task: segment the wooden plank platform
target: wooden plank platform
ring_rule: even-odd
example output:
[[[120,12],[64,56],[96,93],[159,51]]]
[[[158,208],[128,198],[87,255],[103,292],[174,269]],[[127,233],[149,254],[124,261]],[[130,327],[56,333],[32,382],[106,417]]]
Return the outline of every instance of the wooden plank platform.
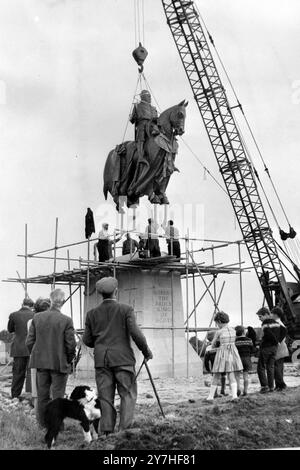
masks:
[[[202,263],[197,264],[181,262],[174,256],[167,255],[154,258],[139,258],[134,256],[130,260],[128,255],[116,258],[116,261],[101,262],[91,261],[86,260],[82,263],[83,267],[65,271],[53,274],[41,275],[30,277],[26,279],[14,278],[8,278],[3,282],[24,282],[36,284],[52,284],[55,277],[55,284],[62,284],[85,285],[89,266],[89,276],[98,276],[102,274],[104,276],[112,275],[115,270],[143,270],[148,269],[152,270],[175,271],[179,272],[184,278],[187,274],[205,275],[232,274],[237,274],[241,271],[244,271],[248,268],[240,268],[238,264],[229,266],[220,264],[214,265],[206,265]]]

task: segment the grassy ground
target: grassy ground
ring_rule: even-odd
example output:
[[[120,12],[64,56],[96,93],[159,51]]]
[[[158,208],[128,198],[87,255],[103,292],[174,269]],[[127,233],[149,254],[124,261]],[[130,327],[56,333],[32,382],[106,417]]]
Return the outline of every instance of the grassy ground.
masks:
[[[73,449],[110,450],[116,449],[177,450],[263,449],[289,447],[300,447],[300,387],[293,387],[284,392],[278,392],[262,395],[258,393],[253,393],[233,404],[227,398],[217,399],[213,405],[207,403],[202,399],[192,403],[187,400],[179,403],[173,404],[162,401],[162,405],[167,419],[162,418],[156,403],[149,404],[145,403],[137,405],[136,416],[133,429],[112,435],[106,439],[95,441],[87,447],[82,447],[83,438],[80,425],[74,421],[66,420],[65,431],[59,434],[56,448],[63,450]],[[27,406],[21,405],[15,406],[13,412],[6,406],[0,406],[0,449],[46,449],[43,440],[43,433],[38,429],[33,414]]]

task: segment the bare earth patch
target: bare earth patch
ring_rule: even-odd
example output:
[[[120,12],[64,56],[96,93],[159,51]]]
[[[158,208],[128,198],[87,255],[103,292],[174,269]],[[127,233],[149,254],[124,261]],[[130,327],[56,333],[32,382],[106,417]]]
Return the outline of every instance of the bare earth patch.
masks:
[[[253,374],[248,397],[240,398],[238,403],[230,403],[230,396],[216,399],[213,404],[206,404],[205,399],[208,393],[208,387],[203,387],[197,379],[154,379],[166,418],[162,418],[149,380],[139,380],[139,394],[134,423],[132,429],[111,435],[104,440],[99,439],[86,447],[82,446],[83,438],[80,425],[72,420],[66,420],[65,431],[59,434],[56,448],[63,450],[87,449],[92,450],[182,450],[260,449],[300,447],[300,375],[298,367],[287,365],[285,378],[289,389],[283,392],[276,392],[263,395],[259,394],[259,386],[256,375]],[[0,449],[45,449],[43,434],[37,426],[34,414],[27,400],[20,404],[5,399],[9,392],[10,380],[0,381]],[[79,381],[71,375],[68,386],[68,394]],[[205,379],[208,383],[211,377],[207,375]],[[92,386],[95,382],[89,381]]]

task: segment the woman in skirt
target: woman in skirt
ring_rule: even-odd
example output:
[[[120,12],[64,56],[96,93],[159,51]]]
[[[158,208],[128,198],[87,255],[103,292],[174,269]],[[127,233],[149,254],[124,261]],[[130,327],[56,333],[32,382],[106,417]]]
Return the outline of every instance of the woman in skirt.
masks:
[[[212,370],[213,376],[212,382],[207,400],[212,402],[214,398],[215,392],[219,383],[221,375],[224,372],[228,374],[231,392],[233,401],[238,399],[237,394],[237,381],[236,383],[235,373],[244,369],[237,349],[235,343],[236,334],[235,329],[228,326],[229,320],[229,316],[224,312],[220,311],[215,315],[214,320],[216,325],[219,329],[216,333],[212,342],[212,348],[218,340],[221,344],[217,350]]]

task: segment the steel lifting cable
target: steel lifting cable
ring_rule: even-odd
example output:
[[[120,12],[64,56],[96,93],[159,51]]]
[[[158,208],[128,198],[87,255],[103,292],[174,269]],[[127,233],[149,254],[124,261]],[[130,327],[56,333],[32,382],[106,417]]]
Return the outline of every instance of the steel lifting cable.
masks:
[[[126,123],[125,130],[123,136],[122,142],[124,142],[130,120],[130,118],[129,120],[134,104],[134,99],[135,99],[137,95],[137,90],[139,86],[140,88],[140,92],[142,89],[142,78],[143,78],[145,83],[149,89],[152,95],[152,93],[149,85],[144,74],[145,73],[138,73],[138,77],[134,92],[133,96],[133,100],[131,106],[129,116]]]
[[[143,73],[141,74],[143,78],[146,85],[146,87],[150,93],[151,95],[151,96],[156,104],[156,105],[158,109],[160,113],[161,111],[161,109],[159,104],[153,92],[147,79],[146,78],[145,74]]]
[[[140,5],[139,0],[136,0],[137,4],[137,21],[138,37],[138,38],[139,43],[141,39],[140,28]]]
[[[137,6],[136,1],[138,0],[133,0],[134,4],[134,32],[135,36],[134,40],[135,38],[134,45],[138,44],[137,43]]]
[[[296,260],[299,265],[299,256],[296,249],[293,253],[290,252],[294,250],[291,250],[287,241],[283,241],[285,247],[285,251],[282,247],[274,238],[274,241],[277,246],[284,255],[285,256],[287,260],[289,260],[295,271],[295,265],[297,269],[297,265],[293,259],[292,256],[296,259]],[[298,239],[297,242],[299,243]],[[294,245],[292,244],[291,244],[292,246]],[[291,273],[289,270],[288,271]]]
[[[298,238],[294,238],[296,239],[294,240],[296,245],[297,255],[298,260],[298,264],[300,264],[300,255],[299,257],[300,249],[300,243]]]
[[[294,264],[294,262],[290,255],[288,247],[286,247],[285,243],[284,243],[286,251],[285,251],[279,243],[274,239],[274,241],[277,246],[280,250],[291,263]]]
[[[273,210],[270,202],[267,196],[261,181],[258,173],[255,167],[249,150],[247,146],[239,125],[233,111],[232,110],[232,114],[237,128],[241,138],[242,143],[245,149],[246,154],[251,162],[254,173],[259,183],[264,195],[273,217],[278,228],[280,228],[277,218]],[[238,104],[237,106],[241,111],[244,117],[245,117],[243,109],[241,103],[240,103],[232,82],[228,74],[224,64],[219,54],[214,42],[213,38],[209,32],[205,22],[196,4],[195,5],[196,10],[203,24],[208,36],[210,41],[214,48],[219,61],[225,74]],[[255,141],[254,134],[253,136]]]
[[[144,0],[134,0],[134,12],[135,34],[135,43],[140,42],[140,17],[142,17],[142,24],[143,44],[145,40],[144,16],[145,18],[144,7]],[[142,77],[145,84],[145,88],[150,92],[153,99],[160,113],[161,109],[157,100],[152,90],[148,81],[145,76],[145,74],[141,71],[139,74],[138,82],[135,89],[134,98],[136,95],[136,91],[139,83],[142,90]],[[228,198],[229,196],[227,192],[198,157],[184,140],[181,136],[181,139],[184,144],[190,151],[203,168],[213,180],[222,190],[226,194]],[[123,139],[124,143],[125,136],[127,131],[129,120],[128,118],[125,129]],[[140,6],[139,1],[141,1],[141,9]],[[138,39],[137,36],[137,30],[138,32]],[[142,14],[140,14],[140,10],[141,10]]]
[[[144,0],[134,0],[134,14],[135,36],[135,45],[140,42],[141,42],[141,36],[143,44],[145,44],[145,29],[144,25],[145,23],[144,19],[145,17]]]
[[[125,137],[127,132],[129,121],[130,116],[133,108],[133,102],[132,102],[128,119],[127,120],[123,136],[122,143],[125,141]],[[139,73],[138,79],[136,84],[134,93],[133,97],[135,98],[135,97],[137,93],[138,86],[141,79]]]
[[[296,246],[294,246],[293,242],[290,240],[290,243],[288,243],[289,240],[283,240],[284,245],[287,253],[289,255],[289,259],[294,266],[297,262],[299,264],[300,259],[299,256],[300,249],[299,244],[299,240],[297,239],[295,239]],[[292,258],[293,256],[294,260]]]
[[[299,251],[300,253],[300,243],[298,238],[296,238],[295,241]]]
[[[253,160],[250,153],[243,135],[236,118],[233,112],[232,113],[233,117],[241,139],[245,152],[249,159],[255,176],[259,183],[266,200],[275,222],[277,226],[278,230],[280,230],[280,226],[271,204],[268,197],[262,184],[258,173],[254,165]]]
[[[142,31],[143,43],[145,47],[145,13],[144,4],[144,0],[140,0],[142,1]]]
[[[196,154],[187,143],[183,138],[182,135],[180,138],[183,143],[188,149],[200,164],[202,167],[208,174],[213,180],[221,189],[226,195],[228,198],[229,196],[227,192],[212,174],[206,166],[204,165]],[[159,111],[161,112],[161,109],[153,93],[148,81],[147,80],[143,72],[142,74],[143,78],[152,97],[156,104]]]
[[[213,175],[206,166],[202,163],[200,159],[188,144],[181,135],[180,139],[187,148],[200,164],[205,171],[222,190],[226,195],[228,197],[229,197],[228,193]],[[147,87],[151,94],[160,113],[161,109],[152,91],[148,81],[143,73],[142,75],[144,80],[147,85]]]
[[[291,227],[291,225],[288,218],[282,203],[271,176],[268,168],[267,167],[261,152],[257,141],[255,137],[249,122],[245,114],[242,106],[239,100],[234,87],[222,60],[215,45],[213,38],[209,32],[205,22],[196,4],[195,5],[195,9],[201,20],[204,26],[210,41],[215,51],[222,68],[225,74],[238,104],[237,105],[240,109],[242,113],[249,131],[253,140],[260,157],[263,163],[265,172],[266,172],[270,180],[272,186],[281,208],[289,227]],[[262,183],[260,182],[260,183],[262,187]]]
[[[299,254],[297,248],[294,244],[293,242],[292,244],[290,240],[286,240],[287,245],[289,246],[290,252],[291,252],[294,259],[299,265]]]
[[[286,265],[281,259],[280,261],[281,263],[284,267],[291,275],[291,276],[295,278],[294,279],[298,282],[298,280],[294,274]],[[275,255],[276,255],[276,254],[273,249],[269,246],[270,251]],[[294,265],[295,264],[292,260],[292,264]]]

